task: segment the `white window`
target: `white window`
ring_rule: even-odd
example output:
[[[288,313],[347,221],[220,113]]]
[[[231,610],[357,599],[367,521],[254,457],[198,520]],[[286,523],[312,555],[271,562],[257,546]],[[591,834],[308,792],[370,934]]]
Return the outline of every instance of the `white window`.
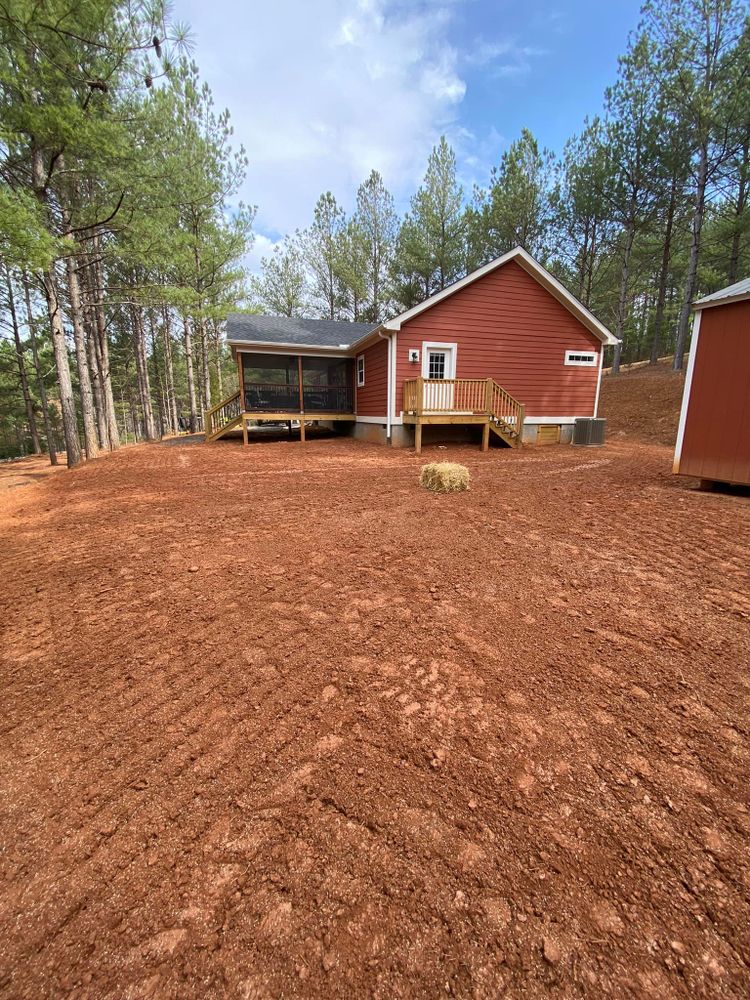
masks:
[[[572,366],[595,366],[598,362],[598,353],[593,351],[587,351],[567,350],[565,353],[565,365]]]
[[[357,356],[357,386],[362,388],[365,384],[365,359],[364,355]]]

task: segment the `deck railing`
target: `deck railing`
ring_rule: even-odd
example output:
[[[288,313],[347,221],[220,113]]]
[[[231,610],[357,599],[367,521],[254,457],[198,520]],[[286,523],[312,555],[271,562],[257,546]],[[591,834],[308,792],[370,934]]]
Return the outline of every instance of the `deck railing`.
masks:
[[[350,385],[335,385],[303,384],[301,398],[299,383],[246,383],[244,389],[245,412],[299,413],[303,411],[307,413],[353,413],[354,392]]]
[[[404,380],[404,413],[418,417],[471,415],[488,417],[516,435],[520,435],[522,429],[525,409],[523,405],[492,379],[443,379],[435,380],[418,378]]]
[[[226,424],[239,417],[242,411],[239,390],[204,413],[204,433],[207,438]]]

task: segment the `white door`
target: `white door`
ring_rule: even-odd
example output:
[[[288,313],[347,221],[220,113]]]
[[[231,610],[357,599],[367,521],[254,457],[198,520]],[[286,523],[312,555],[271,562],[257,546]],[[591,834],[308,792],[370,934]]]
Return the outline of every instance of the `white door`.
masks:
[[[425,384],[424,411],[444,411],[453,409],[454,393],[454,386],[452,382],[442,385],[438,383],[443,380],[451,380],[455,378],[455,369],[456,351],[454,345],[427,345],[423,346],[423,359],[422,374],[425,379],[432,380],[429,384]]]

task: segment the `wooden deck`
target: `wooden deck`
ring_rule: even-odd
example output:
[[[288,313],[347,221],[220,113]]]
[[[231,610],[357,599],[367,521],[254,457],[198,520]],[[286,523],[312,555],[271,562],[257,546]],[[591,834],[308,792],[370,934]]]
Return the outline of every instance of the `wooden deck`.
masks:
[[[510,447],[520,447],[526,408],[492,379],[450,379],[432,380],[417,378],[404,381],[403,423],[415,426],[415,446],[417,453],[421,454],[422,426],[436,424],[483,425],[482,450],[488,450],[490,434],[494,434]],[[233,429],[241,429],[244,443],[248,444],[248,426],[253,422],[275,422],[284,423],[299,421],[301,440],[305,440],[305,424],[317,421],[338,421],[355,422],[355,413],[285,410],[273,412],[243,409],[239,390],[205,413],[205,440],[210,443]]]
[[[240,401],[240,392],[238,391],[207,411],[205,415],[205,442],[214,441],[232,430],[242,430],[243,444],[248,444],[248,429],[250,424],[267,422],[280,423],[299,422],[301,439],[305,441],[305,425],[317,421],[333,422],[337,421],[352,422],[356,420],[356,415],[352,413],[287,410],[275,412],[246,410],[242,409]]]
[[[423,425],[440,424],[483,425],[482,450],[488,450],[490,433],[494,434],[510,447],[521,446],[525,407],[492,379],[448,379],[432,380],[421,378],[404,380],[403,423],[415,426],[415,447],[417,454],[421,454],[422,430]]]

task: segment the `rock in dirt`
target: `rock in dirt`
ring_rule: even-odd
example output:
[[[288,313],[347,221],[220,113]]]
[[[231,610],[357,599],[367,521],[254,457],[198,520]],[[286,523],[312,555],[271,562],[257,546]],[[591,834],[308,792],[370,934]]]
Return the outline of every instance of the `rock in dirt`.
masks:
[[[549,964],[553,965],[558,963],[562,956],[561,948],[555,939],[549,936],[544,936],[542,944],[542,949],[544,958]]]

